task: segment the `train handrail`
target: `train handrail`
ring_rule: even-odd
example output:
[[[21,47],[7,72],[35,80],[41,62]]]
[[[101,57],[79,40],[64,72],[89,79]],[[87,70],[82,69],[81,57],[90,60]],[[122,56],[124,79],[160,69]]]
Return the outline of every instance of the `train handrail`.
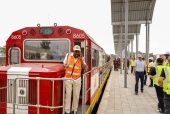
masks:
[[[88,74],[91,73],[94,69],[90,70],[90,71],[86,72],[83,74],[83,84],[82,83],[83,87],[82,87],[82,114],[84,114],[85,111],[84,111],[85,110],[85,105],[86,103],[85,102],[86,101],[86,94],[91,88],[89,88],[86,92],[86,88],[85,87],[87,86],[85,85],[86,84],[86,81],[85,80],[87,76],[90,76]],[[106,67],[105,69],[104,72],[102,72],[102,74],[107,70],[107,68],[109,68],[111,65],[112,62],[111,61],[106,62],[105,64],[102,65],[102,68],[104,67]],[[109,64],[107,67],[105,65]],[[99,71],[103,70],[103,69],[101,69]],[[110,63],[110,64],[109,63]]]
[[[12,98],[13,110],[13,114],[15,114],[15,108],[16,104],[18,106],[29,106],[36,107],[37,109],[37,114],[41,113],[40,112],[40,108],[50,108],[51,111],[58,108],[63,108],[63,114],[64,114],[65,110],[65,81],[69,80],[74,82],[75,81],[71,78],[48,78],[34,77],[21,77],[23,78],[19,77],[21,78],[15,78],[12,84],[8,85],[5,87],[1,87],[0,90],[3,89],[5,89],[11,86],[12,86]],[[16,92],[15,94],[17,80],[37,80],[37,103],[36,105],[28,104],[23,104],[15,103],[16,101]],[[40,84],[40,80],[48,80],[52,81],[52,106],[44,106],[40,104],[40,90],[39,92],[40,86],[39,88]],[[55,80],[62,81],[63,81],[63,104],[60,106],[54,106],[54,81],[57,81]],[[85,105],[86,97],[85,97],[87,92],[90,91],[91,87],[86,90],[86,77],[91,75],[88,74],[90,73],[95,69],[93,69],[89,71],[84,73],[82,77],[83,77],[82,92],[82,114],[84,114],[85,110]],[[103,78],[101,82],[100,81],[101,77],[102,79],[104,75],[103,74],[108,71],[108,67],[109,69],[111,65],[111,62],[110,61],[106,63],[101,66],[99,70],[100,72],[102,69],[102,72],[99,77],[99,86],[97,87],[101,87],[100,86],[103,81]],[[13,73],[8,74],[11,75],[25,75],[27,74],[21,73],[17,73],[19,74]],[[38,74],[34,74],[32,75],[41,76]],[[28,76],[28,74],[26,75]]]
[[[58,108],[63,108],[63,114],[65,113],[64,109],[65,111],[65,81],[69,80],[74,82],[75,81],[71,78],[49,78],[33,77],[24,77],[22,78],[15,78],[12,85],[13,85],[12,88],[13,86],[12,92],[13,90],[12,94],[12,98],[13,110],[13,114],[15,114],[15,105],[20,106],[29,106],[36,107],[37,109],[37,114],[40,114],[40,110],[41,106],[43,108],[50,108],[51,111]],[[15,91],[16,89],[16,84],[17,80],[31,80],[29,79],[37,80],[38,84],[37,82],[37,89],[38,87],[37,94],[37,103],[36,105],[24,104],[19,104],[15,103],[16,99],[16,95]],[[48,80],[52,81],[52,106],[45,106],[41,105],[39,100],[40,96],[40,89],[39,91],[40,87],[40,80]],[[63,102],[61,106],[54,106],[54,81],[57,81],[55,80],[62,81],[63,81]]]

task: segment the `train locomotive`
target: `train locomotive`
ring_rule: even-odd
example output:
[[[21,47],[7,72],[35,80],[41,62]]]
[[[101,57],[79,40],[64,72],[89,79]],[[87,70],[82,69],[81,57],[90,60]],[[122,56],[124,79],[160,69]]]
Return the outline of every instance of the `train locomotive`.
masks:
[[[111,62],[106,61],[106,54],[103,48],[102,48],[96,43],[92,37],[82,30],[80,29],[69,26],[58,26],[55,22],[53,26],[41,26],[38,24],[34,27],[27,27],[14,31],[9,37],[6,42],[6,65],[0,67],[0,114],[60,114],[64,113],[64,97],[65,93],[64,89],[65,73],[65,68],[63,64],[64,59],[66,54],[73,51],[74,45],[78,45],[81,47],[81,51],[84,57],[86,63],[88,67],[82,77],[83,82],[80,96],[79,105],[79,112],[89,114],[91,113],[101,94],[104,84],[105,84],[111,70]]]

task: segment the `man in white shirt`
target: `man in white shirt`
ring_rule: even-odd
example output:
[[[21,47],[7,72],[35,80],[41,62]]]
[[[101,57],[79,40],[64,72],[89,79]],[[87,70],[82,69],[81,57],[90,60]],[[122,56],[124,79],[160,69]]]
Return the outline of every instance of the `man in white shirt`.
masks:
[[[134,70],[133,68],[133,73],[135,77],[136,81],[135,88],[135,93],[137,96],[138,92],[138,85],[139,79],[140,77],[141,85],[141,91],[143,94],[143,88],[144,82],[143,84],[144,80],[144,70],[148,71],[147,70],[147,68],[146,64],[142,59],[142,55],[140,54],[138,54],[138,60],[135,61]],[[146,74],[147,76],[147,71]]]

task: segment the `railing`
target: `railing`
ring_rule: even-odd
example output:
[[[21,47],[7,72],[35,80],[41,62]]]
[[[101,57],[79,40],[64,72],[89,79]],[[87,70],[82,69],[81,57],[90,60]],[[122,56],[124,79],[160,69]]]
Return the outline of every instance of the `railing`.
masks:
[[[85,114],[85,110],[86,100],[86,93],[92,89],[90,87],[87,91],[86,88],[86,80],[87,76],[91,76],[89,74],[94,70],[91,70],[83,74],[83,80],[82,95],[82,114]],[[110,70],[112,65],[112,61],[108,61],[110,62],[105,63],[101,68],[99,71],[99,84],[98,88],[100,88],[100,86],[104,80],[104,79],[106,75],[104,74],[108,73],[108,70]]]
[[[50,108],[51,111],[58,108],[63,108],[63,114],[64,114],[65,110],[65,81],[68,80],[75,81],[71,78],[49,78],[33,77],[27,77],[23,78],[15,78],[13,82],[5,87],[1,87],[0,90],[10,88],[8,87],[12,87],[12,102],[13,108],[12,106],[13,114],[15,114],[15,106],[27,106],[36,107],[37,109],[37,114],[40,114],[40,108]],[[19,80],[33,80],[37,81],[37,100],[35,105],[33,104],[22,104],[16,103],[16,89],[17,81]],[[40,104],[40,80],[48,80],[52,82],[52,102],[51,106],[45,106]],[[63,98],[62,105],[60,106],[54,106],[54,82],[57,81],[63,81]],[[83,78],[82,91],[82,114],[86,113],[85,112],[86,93],[92,89],[90,87],[87,91],[86,88],[86,80],[87,76],[91,76],[89,74],[94,70],[91,70],[83,74]],[[100,68],[99,73],[99,84],[98,88],[100,88],[100,86],[103,82],[105,78],[106,74],[107,72],[108,74],[108,70],[110,70],[112,63],[111,61],[106,63]],[[29,75],[23,74],[14,74],[12,73],[7,75],[18,75],[27,76]],[[33,74],[31,75],[38,76],[39,76],[39,74]]]
[[[37,114],[40,114],[40,108],[50,108],[51,112],[52,111],[55,109],[59,108],[63,108],[63,114],[64,114],[65,110],[64,112],[65,106],[64,108],[65,104],[65,82],[66,80],[70,80],[75,81],[71,78],[48,78],[32,77],[28,77],[24,78],[15,78],[13,82],[13,83],[8,86],[4,87],[1,87],[0,89],[5,89],[11,86],[12,86],[12,102],[13,108],[12,106],[13,114],[15,114],[15,106],[27,106],[36,107],[37,109]],[[37,82],[37,101],[36,105],[30,104],[22,104],[16,103],[16,88],[17,80],[36,80]],[[45,106],[40,104],[40,80],[48,80],[52,82],[52,106]],[[60,106],[54,106],[54,81],[63,81],[63,98],[62,105]]]

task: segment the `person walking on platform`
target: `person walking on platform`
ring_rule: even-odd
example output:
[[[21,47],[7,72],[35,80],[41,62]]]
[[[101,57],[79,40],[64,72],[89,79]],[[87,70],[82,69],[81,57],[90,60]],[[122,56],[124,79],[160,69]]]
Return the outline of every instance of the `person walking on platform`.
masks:
[[[134,58],[132,58],[131,63],[131,73],[133,73],[133,69],[135,62]]]
[[[138,54],[138,60],[135,61],[135,63],[133,71],[133,75],[134,75],[136,80],[135,87],[135,94],[138,95],[138,85],[139,79],[140,77],[141,85],[141,91],[143,94],[143,88],[144,82],[143,84],[144,78],[144,69],[147,71],[147,69],[146,64],[142,59],[142,55],[140,54]],[[146,71],[146,76],[147,74],[147,73]]]
[[[165,66],[163,64],[163,59],[162,58],[158,58],[156,61],[156,63],[157,65],[151,69],[150,74],[150,78],[153,79],[154,83],[154,86],[156,91],[158,102],[158,108],[160,113],[164,113],[165,111],[164,107],[164,103],[163,98],[164,98],[163,87],[158,84],[158,80],[161,74],[163,68],[165,68]]]
[[[149,58],[148,71],[148,76],[150,73],[151,68],[155,67],[155,64],[153,62],[153,57],[151,57]],[[150,78],[150,83],[149,87],[153,87],[153,79]]]
[[[147,79],[146,70],[144,68],[144,85],[146,85]],[[142,58],[143,62],[144,61],[146,65],[147,68],[148,66],[147,60],[146,62],[145,59],[146,58]]]
[[[170,55],[170,52],[167,51],[164,55],[165,57],[164,63],[163,64],[164,66],[168,66],[168,60],[167,60]]]
[[[161,73],[161,75],[158,80],[158,84],[161,86],[163,86],[164,96],[164,102],[165,114],[170,114],[170,66],[165,66],[165,69],[164,67]],[[170,55],[168,58],[169,62],[170,60]]]
[[[114,71],[118,71],[118,61],[116,57],[114,61],[113,60],[114,67]]]
[[[75,81],[67,80],[65,83],[66,90],[65,107],[65,114],[73,114],[77,114],[77,110],[78,106],[79,98],[81,86],[81,74],[82,70],[85,70],[86,68],[86,64],[83,59],[80,46],[76,45],[75,45],[73,49],[74,50],[73,53],[70,53],[66,54],[66,56],[63,62],[65,66],[66,70],[65,75],[66,78],[71,78]],[[72,89],[73,91],[73,95],[72,108],[72,112],[70,113],[71,97]]]

